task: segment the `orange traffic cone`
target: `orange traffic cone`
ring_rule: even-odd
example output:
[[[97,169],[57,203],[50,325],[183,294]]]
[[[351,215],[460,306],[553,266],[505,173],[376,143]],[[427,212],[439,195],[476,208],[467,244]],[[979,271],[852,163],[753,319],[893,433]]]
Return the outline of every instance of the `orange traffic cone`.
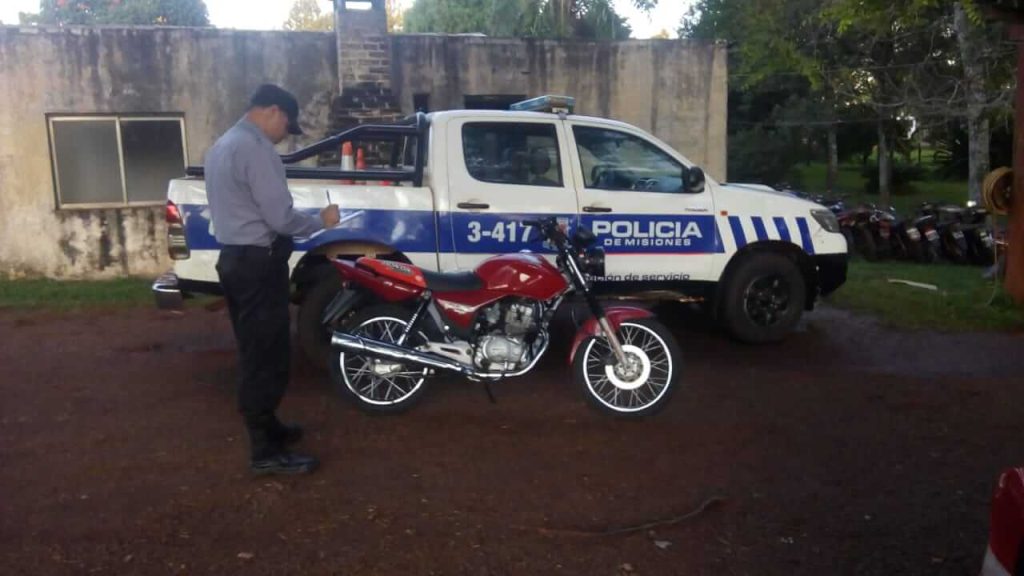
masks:
[[[351,142],[344,142],[341,149],[341,160],[340,169],[343,171],[354,171],[354,162],[352,146]],[[341,184],[353,184],[353,180],[341,180]]]
[[[362,171],[366,169],[366,164],[363,150],[361,147],[356,150],[355,169],[357,171]],[[357,181],[357,184],[367,184],[367,181]]]
[[[1008,576],[1019,573],[1024,566],[1024,560],[1021,556],[1021,552],[1024,548],[1024,468],[1013,468],[1002,472],[991,503],[990,516],[991,525],[988,545],[980,576]]]

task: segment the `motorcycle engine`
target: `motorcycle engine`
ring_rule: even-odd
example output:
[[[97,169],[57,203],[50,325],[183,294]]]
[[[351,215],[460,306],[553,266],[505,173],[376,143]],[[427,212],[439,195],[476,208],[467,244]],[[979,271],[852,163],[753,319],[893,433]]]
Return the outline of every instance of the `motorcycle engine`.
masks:
[[[543,313],[538,302],[524,299],[505,299],[482,311],[478,323],[479,336],[474,357],[475,364],[482,369],[513,370],[527,360],[528,338],[539,331],[538,321]]]

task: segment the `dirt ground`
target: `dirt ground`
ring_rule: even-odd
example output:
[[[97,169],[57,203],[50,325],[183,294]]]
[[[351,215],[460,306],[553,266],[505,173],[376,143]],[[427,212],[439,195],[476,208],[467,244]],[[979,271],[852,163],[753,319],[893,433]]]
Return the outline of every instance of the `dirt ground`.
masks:
[[[419,408],[399,417],[367,417],[335,396],[323,377],[306,368],[297,371],[281,412],[308,429],[302,448],[322,458],[323,468],[309,478],[253,479],[247,473],[245,441],[234,398],[235,358],[226,312],[198,308],[176,317],[145,309],[62,314],[2,311],[0,319],[0,574],[340,574],[464,575],[856,574],[977,574],[986,545],[989,497],[1000,470],[1024,463],[1024,335],[900,333],[828,308],[813,312],[795,336],[779,346],[745,347],[683,318],[676,323],[686,360],[685,385],[665,412],[644,422],[619,421],[589,409],[566,373],[564,348],[553,349],[541,372],[496,386],[497,404],[490,404],[482,388],[453,378],[439,381]],[[705,511],[674,525],[614,535],[599,532],[682,516],[717,497]]]

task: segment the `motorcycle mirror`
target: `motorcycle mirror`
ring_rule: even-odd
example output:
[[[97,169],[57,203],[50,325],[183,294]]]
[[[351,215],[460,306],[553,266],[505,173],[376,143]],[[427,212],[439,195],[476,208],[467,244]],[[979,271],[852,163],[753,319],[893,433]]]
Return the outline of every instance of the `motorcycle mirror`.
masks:
[[[581,224],[577,227],[573,236],[573,240],[577,247],[584,248],[593,244],[596,240],[595,234],[587,227]]]

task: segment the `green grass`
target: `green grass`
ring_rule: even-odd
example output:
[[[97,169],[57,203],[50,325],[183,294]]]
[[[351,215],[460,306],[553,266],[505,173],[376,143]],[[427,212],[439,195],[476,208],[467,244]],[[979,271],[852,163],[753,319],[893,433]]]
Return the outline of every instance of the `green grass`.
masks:
[[[945,203],[964,204],[968,198],[967,183],[962,181],[920,180],[911,182],[912,194],[894,194],[891,198],[891,204],[899,214],[913,213],[921,202],[927,201]],[[840,164],[835,195],[847,195],[846,201],[849,206],[862,202],[878,204],[879,198],[878,194],[870,195],[865,193],[866,178],[862,175],[862,167],[858,164]],[[812,193],[824,192],[827,180],[827,166],[823,163],[800,164],[796,169],[802,182],[802,189]],[[922,158],[929,158],[930,154],[925,153]],[[923,162],[927,169],[929,163]]]
[[[1024,330],[1024,308],[1014,306],[1001,291],[994,292],[995,283],[982,277],[982,268],[939,264],[927,265],[904,263],[871,263],[855,260],[850,263],[848,281],[836,292],[828,297],[829,302],[839,307],[875,315],[888,325],[916,329],[930,329],[952,331],[1006,330],[1011,331]],[[936,285],[938,292],[900,284],[888,283],[888,279],[899,279]],[[988,303],[995,292],[997,296],[993,304]]]
[[[54,309],[61,310],[102,307],[116,307],[154,305],[154,299],[150,290],[151,280],[137,279],[133,278],[104,281],[61,281],[45,279],[0,279],[0,308],[39,309]]]

